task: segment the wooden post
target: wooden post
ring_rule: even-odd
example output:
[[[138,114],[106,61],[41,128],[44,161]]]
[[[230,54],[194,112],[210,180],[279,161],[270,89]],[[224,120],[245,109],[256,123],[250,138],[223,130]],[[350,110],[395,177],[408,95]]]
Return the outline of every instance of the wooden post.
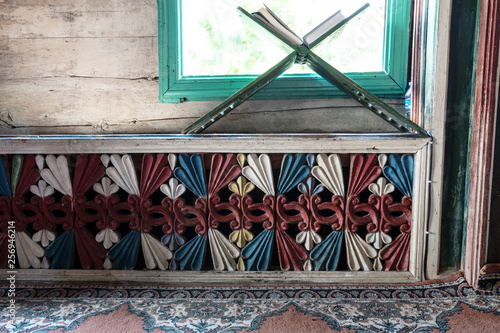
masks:
[[[473,126],[469,196],[466,248],[464,267],[466,280],[472,285],[477,287],[481,267],[486,264],[488,224],[491,187],[492,159],[495,129],[495,117],[497,105],[499,52],[498,52],[500,33],[500,4],[495,0],[483,0],[481,6],[476,83],[475,104]]]

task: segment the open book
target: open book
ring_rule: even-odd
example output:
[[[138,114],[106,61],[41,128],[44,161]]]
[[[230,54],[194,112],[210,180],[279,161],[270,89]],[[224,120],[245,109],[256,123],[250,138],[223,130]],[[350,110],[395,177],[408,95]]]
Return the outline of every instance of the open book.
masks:
[[[340,10],[329,17],[301,38],[299,37],[270,9],[265,5],[256,12],[252,13],[253,16],[265,24],[289,42],[294,46],[304,45],[309,46],[316,45],[329,35],[343,26],[352,18],[368,7],[370,3],[366,3],[357,10],[350,13]]]

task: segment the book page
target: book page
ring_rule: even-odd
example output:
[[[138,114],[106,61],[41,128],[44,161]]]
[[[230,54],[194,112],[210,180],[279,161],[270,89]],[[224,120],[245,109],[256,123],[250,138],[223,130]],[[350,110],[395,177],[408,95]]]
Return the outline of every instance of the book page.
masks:
[[[306,45],[308,45],[313,42],[338,24],[342,22],[346,17],[341,10],[339,10],[317,26],[303,37],[303,40]]]
[[[278,33],[294,45],[302,45],[303,43],[301,39],[282,21],[265,5],[257,13],[253,13],[254,16],[263,22],[271,27]],[[260,15],[266,19],[262,20]]]
[[[355,11],[345,10],[340,10],[331,16],[326,20],[319,25],[310,32],[304,36],[304,45],[308,46],[309,48],[313,48],[320,43],[326,38],[330,36],[337,36],[341,33],[348,22],[369,7],[370,3],[366,3]]]

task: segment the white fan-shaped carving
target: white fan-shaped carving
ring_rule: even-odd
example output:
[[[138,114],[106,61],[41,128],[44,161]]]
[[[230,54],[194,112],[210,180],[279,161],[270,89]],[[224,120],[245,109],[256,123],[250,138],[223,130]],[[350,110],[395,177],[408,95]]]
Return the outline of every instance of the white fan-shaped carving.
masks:
[[[382,271],[383,269],[383,265],[380,256],[380,251],[379,253],[375,259],[373,263],[373,270],[378,271]]]
[[[68,164],[67,158],[63,155],[58,156],[57,158],[53,155],[48,155],[45,160],[48,168],[42,169],[40,172],[41,177],[50,185],[55,189],[65,195],[72,196],[72,187],[70,174]]]
[[[373,268],[372,259],[376,258],[377,252],[375,248],[363,240],[358,234],[350,232],[349,230],[345,230],[345,236],[347,252],[347,260],[349,269],[353,271],[363,270],[367,271]]]
[[[141,232],[141,238],[142,248],[144,256],[146,267],[149,269],[153,269],[158,268],[161,270],[166,270],[169,264],[168,260],[172,259],[172,252],[162,243],[152,235],[147,233]]]
[[[98,193],[106,197],[108,197],[115,193],[119,191],[119,186],[116,184],[111,182],[111,181],[108,177],[104,177],[101,179],[101,183],[98,183],[94,184],[93,189]]]
[[[109,166],[110,160],[110,156],[107,154],[102,154],[100,158],[103,165],[103,166],[107,168]]]
[[[248,166],[245,166],[242,170],[242,174],[266,194],[275,195],[275,193],[273,177],[271,161],[268,155],[262,153],[258,158],[256,154],[249,154],[247,158]]]
[[[385,154],[380,154],[378,157],[379,164],[381,168],[385,168],[384,167],[386,164],[388,160],[388,156]]]
[[[36,163],[39,170],[42,170],[44,168],[45,162],[45,158],[41,155],[36,155],[35,160]]]
[[[96,241],[102,243],[105,249],[110,249],[113,245],[114,244],[119,242],[120,238],[117,232],[109,228],[106,228],[97,233],[95,237]]]
[[[378,195],[378,196],[382,196],[386,194],[392,193],[395,189],[394,185],[392,183],[388,182],[386,178],[382,177],[381,177],[376,181],[378,182],[370,184],[368,188],[370,192],[371,192]]]
[[[43,198],[51,195],[55,192],[53,187],[51,186],[47,186],[47,183],[43,180],[39,180],[38,185],[31,185],[30,190],[35,195]]]
[[[106,169],[106,174],[119,186],[129,194],[133,194],[139,196],[139,189],[136,172],[133,163],[132,159],[130,155],[126,154],[120,157],[117,153],[110,156],[110,160],[113,166]]]
[[[173,170],[176,168],[177,162],[177,155],[170,153],[167,157],[170,168]]]
[[[171,178],[168,183],[169,184],[163,184],[160,186],[160,190],[169,198],[173,200],[179,197],[185,192],[186,188],[186,187],[175,178]]]
[[[110,259],[107,257],[105,260],[103,265],[104,269],[105,269],[109,270],[113,268],[113,265]]]
[[[55,237],[55,233],[46,229],[41,229],[32,236],[32,238],[35,242],[40,243],[41,243],[42,247],[47,247],[50,243],[50,242],[54,241]]]
[[[16,233],[15,241],[16,245],[16,249],[18,261],[20,268],[41,268],[41,259],[44,255],[44,251],[42,247],[33,240],[25,231],[21,231]]]
[[[325,154],[318,154],[317,159],[317,164],[319,165],[313,167],[311,171],[312,175],[328,189],[332,193],[335,195],[344,196],[345,192],[342,168],[340,157],[336,154],[332,154],[328,156]]]
[[[229,271],[235,271],[237,268],[237,263],[235,259],[239,258],[240,253],[239,249],[225,236],[219,231],[215,229],[208,229],[208,235],[210,246],[215,271],[221,271],[226,269]]]
[[[303,267],[304,269],[304,271],[312,271],[313,268],[312,261],[311,259],[307,259],[304,263]]]
[[[388,235],[382,231],[378,231],[374,233],[368,233],[365,238],[368,243],[373,244],[373,245],[377,250],[381,249],[384,245],[384,244],[388,244],[392,242],[392,238]]]
[[[49,269],[50,267],[50,263],[46,256],[44,256],[41,263],[41,268],[44,269]]]
[[[297,234],[296,239],[296,240],[298,244],[302,244],[303,243],[305,248],[309,251],[311,251],[315,245],[313,244],[319,244],[322,240],[321,236],[317,233],[311,230],[306,230],[308,231],[302,231]]]

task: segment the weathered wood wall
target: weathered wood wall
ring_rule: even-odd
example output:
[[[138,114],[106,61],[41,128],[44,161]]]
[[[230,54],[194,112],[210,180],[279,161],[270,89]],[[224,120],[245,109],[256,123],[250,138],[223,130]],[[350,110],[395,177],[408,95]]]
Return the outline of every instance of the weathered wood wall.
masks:
[[[26,0],[0,0],[0,135],[31,134],[177,133],[219,102],[204,102],[187,102],[180,104],[166,104],[158,102],[157,13],[155,0],[60,0],[48,1]],[[351,100],[337,99],[318,100],[248,101],[211,128],[206,133],[321,132],[378,132],[395,131],[392,127]],[[401,110],[403,106],[401,101],[389,100],[390,104]]]
[[[442,267],[460,266],[462,259],[467,216],[467,197],[469,189],[469,157],[471,153],[469,142],[472,135],[472,123],[471,116],[475,101],[474,97],[476,81],[475,75],[477,58],[478,26],[481,0],[460,0],[453,6],[450,46],[450,54],[456,55],[450,58],[446,131],[446,155],[444,181],[444,186],[447,190],[443,192],[443,200],[448,203],[443,206],[443,228],[448,231],[447,237],[443,238],[441,262]]]

